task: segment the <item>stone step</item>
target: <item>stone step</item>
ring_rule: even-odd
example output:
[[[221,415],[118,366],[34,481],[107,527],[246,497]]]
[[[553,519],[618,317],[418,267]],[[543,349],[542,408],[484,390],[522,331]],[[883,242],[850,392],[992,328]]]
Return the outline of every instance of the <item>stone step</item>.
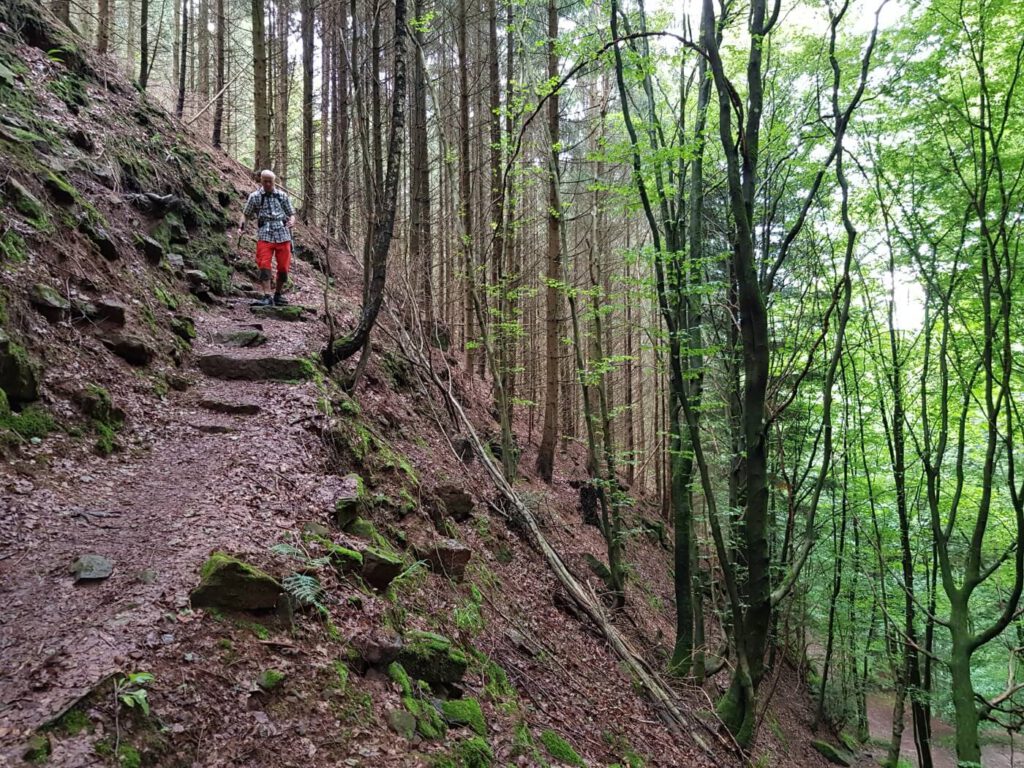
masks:
[[[198,357],[198,366],[202,372],[211,377],[228,380],[269,381],[300,381],[312,378],[315,371],[314,364],[304,358],[272,356],[243,357],[220,354],[211,354]]]
[[[275,306],[262,306],[259,305],[250,307],[250,311],[258,317],[268,319],[275,319],[285,321],[303,321],[307,319],[307,316],[315,316],[317,310],[299,305]]]
[[[201,408],[217,413],[233,415],[254,415],[260,412],[260,406],[252,403],[231,403],[208,399],[201,399],[198,404]]]

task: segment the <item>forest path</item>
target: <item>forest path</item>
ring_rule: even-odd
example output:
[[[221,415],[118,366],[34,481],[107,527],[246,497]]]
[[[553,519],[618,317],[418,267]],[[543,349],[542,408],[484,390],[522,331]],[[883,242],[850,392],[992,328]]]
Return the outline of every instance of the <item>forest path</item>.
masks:
[[[885,694],[871,694],[867,700],[867,709],[870,737],[873,744],[867,748],[872,758],[870,764],[875,765],[886,755],[886,749],[879,745],[891,739],[893,697]],[[933,743],[931,748],[934,768],[957,768],[955,750],[951,746],[954,730],[951,725],[937,718],[932,718]],[[1016,754],[1007,742],[983,743],[982,750],[984,768],[1018,768],[1024,765],[1024,755]],[[901,756],[909,765],[916,766],[917,761],[909,710],[905,714],[905,725],[901,746]]]
[[[323,473],[324,454],[319,439],[303,427],[316,406],[316,384],[211,379],[195,369],[195,359],[214,352],[242,360],[269,356],[294,358],[314,354],[326,329],[318,321],[294,322],[254,317],[246,299],[229,299],[221,306],[197,314],[193,362],[187,373],[194,383],[187,392],[170,392],[153,411],[133,414],[130,448],[109,458],[77,455],[70,459],[53,458],[45,473],[27,477],[11,465],[0,467],[0,645],[0,764],[27,733],[48,721],[113,672],[132,672],[147,648],[172,644],[189,631],[188,594],[198,581],[197,571],[211,550],[260,551],[305,520],[321,518],[333,493]],[[113,560],[113,574],[101,582],[75,584],[69,567],[86,552]],[[260,323],[269,341],[252,350],[227,347],[215,339],[216,333],[235,330]],[[253,404],[260,408],[254,415],[219,414],[199,404],[203,401],[232,405]],[[295,302],[317,303],[315,287],[292,295]]]

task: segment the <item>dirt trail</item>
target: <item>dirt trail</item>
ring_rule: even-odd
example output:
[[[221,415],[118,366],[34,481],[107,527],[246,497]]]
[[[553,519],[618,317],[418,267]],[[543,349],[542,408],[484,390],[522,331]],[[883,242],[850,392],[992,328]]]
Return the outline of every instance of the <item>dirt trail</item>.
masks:
[[[891,736],[893,703],[891,697],[879,693],[868,696],[867,705],[870,737],[874,742],[888,741]],[[950,743],[953,731],[949,724],[934,717],[932,723],[933,740],[932,755],[935,768],[956,768],[957,762],[954,750],[940,745]],[[1024,765],[1024,756],[1016,755],[1011,749],[1009,744],[999,743],[989,743],[982,746],[983,765],[987,768],[1009,768]],[[905,716],[905,727],[901,744],[901,757],[911,765],[917,765],[917,760],[909,711]],[[871,746],[872,764],[877,764],[877,760],[885,756],[885,749],[878,746]]]
[[[332,489],[324,486],[321,445],[304,426],[314,409],[316,384],[210,380],[193,367],[186,371],[195,384],[186,392],[171,392],[153,412],[129,414],[132,430],[130,449],[112,458],[53,459],[45,474],[32,477],[16,474],[13,465],[0,468],[0,651],[0,764],[20,740],[113,671],[133,671],[145,648],[174,644],[189,628],[174,617],[185,606],[198,569],[210,551],[222,547],[239,553],[261,551],[302,520],[321,518]],[[316,319],[301,323],[257,319],[249,312],[247,300],[231,300],[229,305],[197,318],[196,354],[219,352],[238,356],[311,355],[324,329]],[[68,567],[85,552],[103,555],[115,563],[112,577],[96,584],[74,584]],[[215,331],[233,329],[255,322],[261,322],[270,343],[253,350],[227,348],[213,341]],[[259,405],[257,415],[221,415],[198,406],[202,399]],[[314,289],[293,296],[295,302],[317,303]]]

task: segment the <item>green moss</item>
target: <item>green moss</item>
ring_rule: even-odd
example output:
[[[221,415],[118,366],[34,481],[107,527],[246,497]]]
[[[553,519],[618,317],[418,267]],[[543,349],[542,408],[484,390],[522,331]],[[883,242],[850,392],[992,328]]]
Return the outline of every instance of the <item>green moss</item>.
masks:
[[[380,535],[373,523],[361,517],[357,517],[346,529],[350,534],[362,538],[373,540]]]
[[[27,257],[27,245],[21,235],[12,229],[8,229],[0,238],[0,263],[5,264],[17,264],[26,261]]]
[[[68,735],[76,735],[86,730],[91,728],[92,723],[87,714],[81,709],[76,707],[69,710],[55,723],[55,727]]]
[[[170,310],[175,310],[179,307],[180,303],[179,297],[157,285],[154,290],[154,294],[159,301]]]
[[[389,677],[399,686],[404,696],[408,696],[412,695],[412,683],[408,674],[402,665],[398,662],[394,662],[389,665],[388,670]]]
[[[493,750],[488,742],[480,736],[475,736],[457,745],[453,753],[456,765],[462,768],[490,768],[494,760]]]
[[[418,698],[418,694],[422,691],[429,691],[429,687],[421,681],[414,682],[400,662],[393,662],[388,668],[389,677],[400,687],[403,705],[408,712],[416,717],[418,730],[426,739],[441,739],[447,731],[447,727],[439,712],[429,703]]]
[[[49,218],[42,203],[23,186],[12,178],[8,178],[6,186],[6,194],[14,209],[24,217],[29,224],[38,231],[47,232],[51,229]]]
[[[118,764],[123,768],[141,768],[142,760],[140,753],[136,748],[128,744],[123,744],[119,747],[117,756]]]
[[[442,704],[442,713],[451,725],[467,726],[480,736],[486,736],[487,732],[486,721],[479,703],[476,699],[471,698],[446,700]]]
[[[561,762],[581,768],[586,768],[584,761],[569,743],[553,730],[544,730],[539,737],[541,741],[552,758]]]
[[[282,672],[273,668],[268,668],[262,672],[257,681],[257,685],[266,692],[271,692],[277,689],[285,681],[286,675]]]
[[[37,406],[30,406],[19,413],[11,412],[9,408],[5,414],[0,411],[0,443],[11,444],[17,442],[43,438],[55,429],[55,423],[51,415]]]
[[[48,762],[52,750],[49,738],[44,734],[35,734],[30,738],[23,755],[24,760],[29,763],[36,764],[42,764]]]
[[[332,563],[337,570],[344,572],[358,569],[362,566],[363,560],[363,556],[360,552],[332,543],[327,545],[328,553]]]
[[[338,689],[343,691],[347,689],[350,673],[348,666],[343,660],[336,660],[333,664],[334,671],[337,678],[336,686]]]

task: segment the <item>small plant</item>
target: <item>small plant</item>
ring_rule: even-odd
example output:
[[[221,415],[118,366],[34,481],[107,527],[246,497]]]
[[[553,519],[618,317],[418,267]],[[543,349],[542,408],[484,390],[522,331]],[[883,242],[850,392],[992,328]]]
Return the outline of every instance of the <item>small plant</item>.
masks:
[[[148,693],[145,687],[155,679],[151,673],[145,672],[135,672],[115,679],[114,684],[115,698],[120,705],[122,704],[130,709],[138,709],[145,716],[150,715],[150,706],[148,698]]]
[[[122,752],[120,722],[121,706],[133,711],[140,711],[144,717],[148,717],[150,713],[150,705],[146,686],[155,679],[151,673],[145,672],[135,672],[115,677],[113,684],[115,732],[114,754],[121,758]],[[130,748],[126,745],[125,750]]]

